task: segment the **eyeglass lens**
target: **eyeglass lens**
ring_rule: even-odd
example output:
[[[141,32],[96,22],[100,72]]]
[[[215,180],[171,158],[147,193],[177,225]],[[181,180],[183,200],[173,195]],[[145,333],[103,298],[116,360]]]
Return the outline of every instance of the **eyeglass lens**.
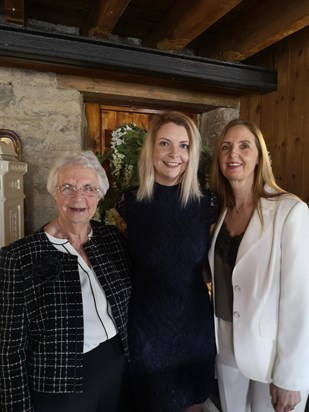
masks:
[[[91,185],[87,184],[79,188],[77,188],[74,186],[69,184],[65,184],[61,186],[56,186],[59,191],[61,195],[66,196],[73,195],[78,191],[80,191],[83,195],[88,197],[92,197],[96,195],[98,191],[98,189]]]

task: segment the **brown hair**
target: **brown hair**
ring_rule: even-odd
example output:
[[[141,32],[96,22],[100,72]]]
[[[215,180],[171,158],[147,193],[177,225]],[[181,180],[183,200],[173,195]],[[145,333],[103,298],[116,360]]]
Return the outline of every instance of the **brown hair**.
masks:
[[[261,131],[254,123],[241,119],[234,119],[225,125],[217,140],[213,157],[210,180],[211,189],[217,196],[223,208],[235,206],[235,201],[233,192],[229,182],[223,175],[220,169],[219,162],[219,157],[222,143],[227,133],[232,127],[241,126],[245,127],[254,135],[256,146],[258,150],[259,161],[255,170],[252,191],[254,195],[254,200],[257,205],[260,198],[272,198],[280,195],[286,193],[283,189],[278,186],[274,177],[265,141]],[[266,185],[272,189],[271,191],[267,191]]]

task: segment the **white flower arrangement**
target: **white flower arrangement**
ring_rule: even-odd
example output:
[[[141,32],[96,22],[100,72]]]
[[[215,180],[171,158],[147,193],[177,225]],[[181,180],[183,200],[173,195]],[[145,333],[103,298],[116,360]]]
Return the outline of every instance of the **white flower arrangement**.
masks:
[[[121,126],[112,132],[111,147],[104,155],[98,155],[101,164],[106,168],[108,177],[110,182],[110,187],[104,199],[99,206],[100,213],[106,224],[115,224],[115,211],[114,206],[116,202],[125,190],[138,185],[138,174],[137,165],[138,157],[142,147],[144,138],[148,130],[143,127],[139,127],[134,123],[130,123]]]

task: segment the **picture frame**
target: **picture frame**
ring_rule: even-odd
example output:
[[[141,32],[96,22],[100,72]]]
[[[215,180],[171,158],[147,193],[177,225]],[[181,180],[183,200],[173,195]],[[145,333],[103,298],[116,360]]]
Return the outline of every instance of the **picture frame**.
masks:
[[[12,146],[16,154],[17,158],[17,160],[21,160],[22,151],[22,147],[20,138],[19,137],[14,131],[7,129],[0,129],[0,141],[8,144]]]

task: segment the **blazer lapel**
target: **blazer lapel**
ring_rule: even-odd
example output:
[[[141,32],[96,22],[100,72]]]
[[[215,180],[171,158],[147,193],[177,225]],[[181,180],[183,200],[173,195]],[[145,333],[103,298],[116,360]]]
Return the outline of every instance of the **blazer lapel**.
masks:
[[[271,229],[271,218],[272,212],[276,202],[262,198],[260,200],[261,208],[263,219],[263,224],[261,221],[257,210],[255,210],[252,216],[246,231],[240,244],[238,252],[235,266],[253,249],[257,247],[263,238],[266,232]],[[218,221],[213,237],[211,247],[209,253],[209,261],[212,273],[214,269],[214,254],[216,241],[220,230],[226,216],[227,210],[225,210],[222,214]]]
[[[224,221],[227,212],[227,208],[221,215],[216,225],[213,237],[211,243],[211,245],[208,256],[209,260],[210,267],[212,275],[214,272],[214,256],[216,241],[222,225]]]
[[[242,240],[240,244],[236,260],[235,268],[243,258],[255,248],[259,245],[265,235],[271,228],[271,219],[270,217],[272,209],[272,205],[276,202],[272,202],[266,199],[262,198],[260,201],[263,220],[262,222],[258,213],[257,209],[254,211]]]

